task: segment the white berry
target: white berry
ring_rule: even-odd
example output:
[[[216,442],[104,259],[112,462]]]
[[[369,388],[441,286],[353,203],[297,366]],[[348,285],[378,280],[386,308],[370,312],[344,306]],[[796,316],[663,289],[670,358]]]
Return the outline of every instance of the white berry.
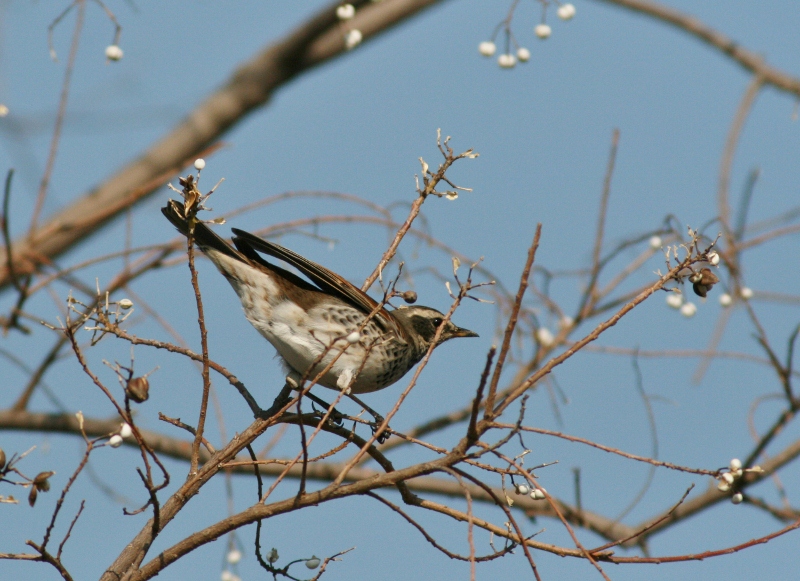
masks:
[[[353,18],[355,14],[355,7],[351,4],[347,3],[341,5],[337,7],[336,12],[337,17],[341,20],[348,20]]]
[[[488,41],[484,41],[479,44],[479,53],[486,57],[490,57],[494,55],[496,50],[496,46],[494,42]]]
[[[534,29],[535,35],[541,39],[546,39],[551,35],[552,31],[550,26],[544,23],[542,23],[537,25]]]
[[[123,57],[123,51],[119,46],[115,45],[109,45],[105,50],[105,55],[108,60],[113,61],[120,61]]]
[[[543,327],[536,330],[536,338],[542,346],[547,347],[553,345],[555,339],[552,332],[548,328]]]
[[[742,462],[737,458],[733,458],[730,462],[729,467],[732,472],[734,472],[738,471],[742,469]]]
[[[515,488],[516,493],[520,495],[525,495],[529,493],[529,489],[527,485],[523,484],[517,484]]]
[[[530,60],[531,54],[528,49],[524,47],[519,47],[516,54],[518,60],[521,62],[527,62]]]
[[[697,306],[692,303],[686,303],[680,307],[680,311],[683,316],[689,318],[694,316],[697,311]]]
[[[675,309],[679,309],[683,304],[683,299],[682,295],[675,293],[670,292],[667,297],[666,302],[668,306]]]
[[[123,438],[119,435],[115,434],[109,438],[108,444],[112,447],[115,448],[119,447],[123,442]]]
[[[566,21],[571,19],[575,16],[576,10],[573,4],[568,3],[560,6],[557,10],[557,14],[559,18]]]
[[[734,504],[739,504],[743,501],[743,497],[742,493],[738,492],[731,496],[731,502]]]
[[[742,298],[746,300],[750,299],[753,295],[753,290],[748,287],[742,287],[740,293]]]
[[[514,67],[516,63],[516,59],[513,55],[509,54],[501,54],[498,58],[498,64],[501,68],[505,68],[510,69]]]
[[[352,49],[361,43],[363,36],[360,30],[354,29],[349,31],[345,37],[345,45],[348,50]]]
[[[720,257],[718,253],[714,252],[713,252],[709,254],[707,258],[709,263],[714,266],[718,265],[720,261]]]
[[[310,569],[315,569],[319,566],[320,562],[320,559],[315,556],[313,556],[307,560],[306,561],[306,567]]]
[[[724,293],[720,295],[719,300],[721,306],[725,307],[729,307],[733,302],[731,295],[727,293]]]
[[[358,331],[354,331],[347,335],[346,339],[348,343],[353,344],[358,343],[361,339],[361,335]]]
[[[649,243],[650,247],[654,249],[658,249],[662,247],[662,240],[660,236],[655,235],[650,238]]]
[[[726,483],[731,484],[733,483],[734,479],[733,475],[729,472],[726,472],[721,475],[721,479],[725,481]]]
[[[721,480],[718,484],[718,490],[721,492],[726,492],[730,490],[730,484],[723,480]]]
[[[234,549],[229,551],[226,557],[228,563],[232,564],[236,564],[241,561],[242,557],[242,553],[238,549]]]
[[[9,113],[10,111],[7,105],[0,103],[0,117],[6,117]]]
[[[120,436],[123,438],[127,438],[131,436],[133,432],[131,427],[128,423],[124,423],[121,425],[120,432]]]
[[[205,160],[201,158],[195,159],[194,166],[198,171],[204,169],[204,168],[206,164]]]

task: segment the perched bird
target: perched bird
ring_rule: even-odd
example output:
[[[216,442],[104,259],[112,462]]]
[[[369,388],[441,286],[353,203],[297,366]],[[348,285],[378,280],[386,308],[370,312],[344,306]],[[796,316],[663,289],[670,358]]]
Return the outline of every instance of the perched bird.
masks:
[[[233,229],[233,248],[204,224],[196,220],[193,235],[196,244],[226,278],[240,298],[247,319],[277,350],[288,369],[312,379],[338,356],[336,363],[316,382],[325,387],[342,390],[349,388],[352,394],[366,393],[382,389],[398,381],[423,357],[433,342],[436,331],[444,323],[444,315],[435,309],[421,306],[408,306],[388,311],[365,293],[335,273],[285,248],[238,229]],[[183,203],[170,200],[162,212],[182,234],[187,235],[189,227]],[[435,346],[455,337],[477,337],[476,333],[447,321]],[[315,284],[264,260],[259,252],[277,258],[296,268]]]

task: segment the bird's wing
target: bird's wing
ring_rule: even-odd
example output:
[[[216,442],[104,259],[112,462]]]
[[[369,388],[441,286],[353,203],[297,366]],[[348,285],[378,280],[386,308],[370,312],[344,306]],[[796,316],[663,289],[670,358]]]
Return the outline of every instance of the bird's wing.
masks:
[[[202,222],[198,220],[194,224],[193,238],[198,247],[205,252],[209,250],[213,250],[246,264],[258,270],[277,274],[296,286],[308,291],[321,292],[321,290],[295,274],[274,265],[266,261],[252,249],[247,247],[234,248]],[[162,208],[162,212],[167,218],[184,236],[188,236],[189,224],[184,215],[185,211],[183,203],[173,200],[169,200],[167,206]]]
[[[277,244],[270,242],[245,231],[233,228],[233,241],[239,251],[248,256],[255,250],[279,259],[295,267],[324,291],[351,305],[366,314],[373,313],[379,304],[364,292],[337,274],[314,262],[307,259],[292,251]],[[387,310],[381,307],[375,315],[375,320],[381,324],[386,330],[394,330],[401,338],[405,338],[405,330]]]

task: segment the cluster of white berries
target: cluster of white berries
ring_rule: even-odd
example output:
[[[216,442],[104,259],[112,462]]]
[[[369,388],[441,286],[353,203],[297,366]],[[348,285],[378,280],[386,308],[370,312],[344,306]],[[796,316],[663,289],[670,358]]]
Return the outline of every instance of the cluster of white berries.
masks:
[[[679,310],[682,315],[687,318],[693,317],[697,312],[697,306],[693,303],[687,301],[683,295],[675,289],[667,295],[666,304],[673,309]],[[719,265],[721,259],[717,252],[710,252],[707,256],[707,262],[711,265],[715,267]],[[732,297],[727,293],[722,293],[719,298],[720,304],[724,307],[729,307],[732,303]],[[650,247],[655,250],[662,247],[662,239],[658,236],[652,236],[649,242]],[[744,288],[742,291],[743,298],[748,298],[753,295],[751,290]],[[695,279],[690,277],[689,281],[702,280],[702,278]],[[748,297],[745,297],[745,289],[747,292]],[[697,293],[697,286],[694,291]],[[695,273],[699,276],[701,273]],[[705,294],[700,295],[705,297]]]
[[[536,500],[542,500],[546,498],[545,494],[546,490],[540,487],[531,489],[525,484],[515,484],[515,490],[516,494],[521,495],[529,495],[531,499]]]
[[[363,35],[361,31],[357,29],[351,29],[346,32],[344,39],[346,50],[351,50],[360,44],[363,39]],[[343,22],[351,20],[356,15],[356,10],[352,3],[343,3],[336,8],[336,15],[339,20]]]
[[[728,307],[732,305],[734,301],[734,299],[732,295],[728,293],[722,293],[719,298],[720,305],[724,307]],[[753,291],[748,287],[742,287],[739,292],[739,296],[744,300],[749,300],[753,295]]]
[[[697,307],[695,304],[685,300],[683,294],[673,291],[668,294],[666,301],[667,305],[672,308],[680,311],[683,316],[689,318],[693,317],[697,311]]]
[[[720,492],[728,492],[736,479],[740,478],[743,474],[742,464],[740,460],[734,457],[729,464],[729,471],[724,472],[718,477],[719,482],[717,487]],[[743,501],[743,496],[741,492],[737,492],[731,496],[731,503],[738,504]]]
[[[683,295],[673,291],[667,297],[666,302],[669,307],[680,310],[681,314],[687,317],[692,317],[697,311],[697,307],[692,303],[684,300]],[[734,300],[733,296],[728,293],[722,293],[719,297],[719,302],[722,307],[729,307],[733,304]],[[753,295],[753,291],[748,287],[741,287],[739,294],[740,298],[744,300],[749,300]]]
[[[506,41],[507,51],[499,55],[497,60],[498,64],[501,68],[509,69],[514,68],[517,62],[525,63],[529,61],[531,57],[530,50],[524,47],[517,47],[515,54],[513,54],[508,46],[513,39],[508,22],[505,27]],[[571,20],[576,15],[576,10],[573,4],[568,3],[558,5],[557,13],[558,17],[565,21]],[[494,56],[497,50],[494,40],[480,42],[478,49],[480,54],[488,58]],[[543,21],[534,27],[534,33],[539,39],[544,40],[551,36],[552,30],[550,26]]]
[[[236,567],[243,557],[243,552],[231,544],[229,544],[229,550],[225,556],[225,560],[229,566],[232,566],[233,570],[227,569],[223,570],[221,574],[221,581],[241,581],[241,578],[236,573]]]
[[[109,438],[108,445],[114,448],[118,448],[122,444],[124,439],[130,437],[133,432],[131,427],[128,423],[123,423],[120,428],[119,433],[113,435]]]

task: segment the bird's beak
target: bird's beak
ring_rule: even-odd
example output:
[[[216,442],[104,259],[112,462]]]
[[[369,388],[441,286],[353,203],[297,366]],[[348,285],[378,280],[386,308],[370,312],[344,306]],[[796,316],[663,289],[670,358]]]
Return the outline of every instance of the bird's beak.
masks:
[[[456,330],[451,333],[451,337],[479,337],[478,334],[470,330],[463,328],[457,327]]]

